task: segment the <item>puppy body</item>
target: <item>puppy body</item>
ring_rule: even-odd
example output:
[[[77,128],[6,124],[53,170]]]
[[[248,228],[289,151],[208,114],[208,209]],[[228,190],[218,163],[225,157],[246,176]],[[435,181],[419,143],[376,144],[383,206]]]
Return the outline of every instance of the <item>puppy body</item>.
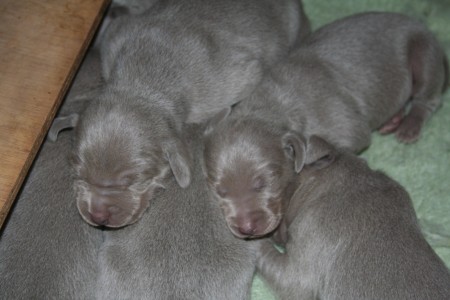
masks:
[[[60,135],[56,143],[44,142],[7,221],[3,226],[0,239],[0,299],[93,299],[97,272],[97,259],[98,251],[103,240],[102,232],[83,222],[76,210],[74,203],[75,196],[72,186],[73,179],[67,157],[71,150],[73,133],[69,132]],[[101,80],[99,69],[99,56],[91,50],[83,63],[66,99],[61,108],[61,114],[79,113]]]
[[[320,138],[312,137],[308,146],[307,156],[313,162],[305,166],[298,179],[299,185],[289,204],[285,218],[288,228],[288,240],[284,254],[277,251],[268,240],[261,246],[262,251],[258,266],[260,272],[282,299],[450,299],[450,273],[444,264],[431,248],[421,233],[411,201],[406,191],[397,183],[381,172],[371,170],[363,160],[348,152],[335,150]]]
[[[446,59],[442,50],[433,36],[423,25],[403,15],[388,13],[366,13],[352,16],[332,23],[313,33],[281,63],[271,69],[250,97],[237,104],[228,116],[224,112],[212,119],[206,134],[206,160],[208,177],[220,200],[227,208],[226,215],[236,235],[254,236],[264,234],[278,226],[274,219],[280,220],[281,196],[277,191],[289,186],[289,174],[279,180],[265,180],[257,194],[250,190],[252,186],[258,186],[258,174],[270,174],[274,172],[273,165],[286,165],[278,168],[292,169],[291,159],[295,162],[292,172],[300,172],[304,162],[305,145],[303,138],[315,134],[324,137],[334,145],[347,148],[358,153],[370,144],[371,132],[385,124],[392,129],[396,126],[397,136],[406,142],[417,138],[421,127],[440,102],[440,96],[447,81]],[[398,126],[398,114],[409,102],[411,107],[409,112]],[[243,193],[239,184],[247,181],[248,192]],[[241,221],[232,221],[238,216]],[[253,172],[242,172],[243,168]]]
[[[314,33],[282,63],[275,66],[248,101],[244,101],[235,108],[236,118],[249,115],[261,115],[265,120],[281,113],[287,116],[289,127],[308,136],[312,134],[318,134],[329,139],[332,143],[357,152],[370,145],[370,133],[387,122],[410,102],[411,107],[397,131],[397,137],[407,142],[417,138],[421,127],[433,111],[439,107],[442,92],[448,83],[448,72],[445,54],[435,38],[424,25],[406,16],[392,13],[362,13],[342,19],[325,26]],[[274,110],[276,104],[281,107]]]
[[[203,177],[201,160],[201,130],[191,130],[190,139],[194,149],[195,160],[192,183],[183,190],[174,180],[167,183],[167,189],[158,191],[157,197],[150,203],[150,208],[138,223],[118,230],[105,231],[105,239],[99,257],[101,275],[98,282],[97,299],[248,299],[255,266],[258,244],[237,239],[227,229],[217,203],[212,200],[212,196]]]
[[[286,55],[289,49],[309,32],[309,24],[299,0],[230,1],[218,0],[209,1],[199,0],[186,2],[177,0],[158,1],[151,9],[137,16],[124,16],[115,20],[108,29],[102,48],[103,67],[104,75],[114,88],[124,90],[133,95],[137,93],[142,96],[155,98],[155,94],[162,98],[161,105],[168,109],[173,109],[182,103],[186,106],[187,114],[180,108],[181,117],[177,115],[177,121],[202,122],[217,112],[249,95],[261,78],[263,70]]]
[[[102,54],[103,74],[107,81],[102,94],[84,113],[77,129],[76,159],[74,164],[78,179],[75,184],[78,191],[78,207],[84,219],[90,224],[118,227],[133,223],[141,216],[156,188],[164,185],[163,180],[172,172],[180,186],[185,187],[190,183],[191,155],[185,151],[185,142],[181,137],[185,122],[201,122],[221,109],[229,106],[247,96],[261,79],[263,70],[284,55],[294,43],[310,29],[298,0],[202,1],[158,1],[146,13],[130,16],[121,16],[111,21],[103,37]]]

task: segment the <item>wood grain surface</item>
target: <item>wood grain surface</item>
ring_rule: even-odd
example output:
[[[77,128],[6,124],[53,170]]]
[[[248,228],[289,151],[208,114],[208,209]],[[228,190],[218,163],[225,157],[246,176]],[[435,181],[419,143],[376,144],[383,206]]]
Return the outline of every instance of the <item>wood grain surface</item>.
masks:
[[[110,0],[0,0],[0,226],[2,225],[49,127],[98,25]]]

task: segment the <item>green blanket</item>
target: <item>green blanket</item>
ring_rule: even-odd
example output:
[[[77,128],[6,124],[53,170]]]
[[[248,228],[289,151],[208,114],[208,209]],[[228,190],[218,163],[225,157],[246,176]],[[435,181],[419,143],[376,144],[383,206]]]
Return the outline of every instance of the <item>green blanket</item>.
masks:
[[[403,185],[410,194],[424,233],[428,241],[449,268],[450,266],[450,123],[450,90],[443,95],[443,106],[437,111],[426,125],[418,142],[411,145],[399,144],[392,135],[382,136],[377,133],[373,134],[372,146],[362,154],[372,168],[381,170]],[[380,11],[401,12],[423,21],[437,37],[445,49],[448,57],[450,57],[450,0],[349,0],[339,1],[317,0],[303,0],[305,9],[314,29],[340,18],[359,12],[370,11]],[[254,282],[252,293],[252,300],[269,299],[275,299],[257,275]]]

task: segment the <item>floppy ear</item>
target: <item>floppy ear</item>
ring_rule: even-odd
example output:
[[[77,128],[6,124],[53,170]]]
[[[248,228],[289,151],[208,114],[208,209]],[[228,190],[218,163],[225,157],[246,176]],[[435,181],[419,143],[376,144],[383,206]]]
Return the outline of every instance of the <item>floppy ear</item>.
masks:
[[[184,142],[180,140],[176,140],[168,143],[163,143],[163,151],[168,161],[172,171],[179,185],[183,188],[187,187],[190,183],[191,179],[192,161],[192,156],[190,152]]]
[[[305,161],[305,165],[317,169],[321,169],[326,167],[334,161],[336,153],[335,148],[323,139],[313,134],[309,139],[307,143],[306,157]]]
[[[79,118],[78,114],[72,114],[68,116],[55,118],[48,132],[47,136],[50,141],[55,142],[56,142],[59,132],[60,132],[65,129],[73,128],[77,125]]]
[[[303,168],[305,162],[306,150],[306,146],[303,138],[300,134],[296,132],[291,131],[284,134],[282,138],[282,145],[284,150],[286,154],[290,159],[294,160],[294,168],[296,173],[299,173]]]
[[[226,108],[225,108],[220,111],[213,116],[212,118],[207,121],[206,126],[204,131],[204,135],[206,135],[210,134],[217,125],[227,118],[229,114],[230,114],[232,109],[231,106]]]

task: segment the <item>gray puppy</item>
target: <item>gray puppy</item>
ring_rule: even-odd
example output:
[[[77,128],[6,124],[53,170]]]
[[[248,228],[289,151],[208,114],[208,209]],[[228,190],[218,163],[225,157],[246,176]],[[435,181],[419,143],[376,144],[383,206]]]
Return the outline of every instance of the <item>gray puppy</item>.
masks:
[[[315,134],[322,136],[335,145],[357,152],[370,145],[371,132],[381,126],[393,130],[398,124],[398,113],[407,105],[411,106],[409,112],[397,128],[397,135],[401,140],[409,142],[417,138],[423,124],[440,103],[440,96],[448,81],[447,61],[441,48],[432,34],[420,23],[404,15],[389,13],[364,13],[342,19],[325,26],[309,36],[298,49],[294,50],[285,61],[272,68],[251,96],[238,104],[231,110],[224,110],[213,118],[206,132],[206,152],[207,177],[222,205],[230,228],[237,237],[255,237],[267,234],[277,227],[282,216],[282,199],[289,194],[290,179],[294,172],[300,172],[304,164],[305,145],[301,135],[308,136]]]
[[[285,215],[288,228],[288,240],[285,254],[278,252],[267,238],[261,245],[261,256],[258,263],[258,268],[263,277],[282,299],[443,299],[450,299],[450,272],[426,241],[420,230],[412,203],[407,192],[397,183],[381,172],[371,170],[364,160],[347,151],[339,151],[319,137],[312,136],[307,146],[306,163],[298,178],[298,188],[291,199]]]
[[[202,130],[193,129],[189,135],[195,157],[191,184],[183,190],[173,179],[167,183],[167,189],[157,191],[157,196],[151,201],[149,210],[138,223],[118,230],[105,231],[105,240],[99,256],[101,278],[98,283],[97,299],[224,299],[248,299],[258,251],[258,241],[248,242],[234,237],[227,228],[217,202],[212,200],[212,195],[204,179],[201,168],[202,144],[201,138]]]
[[[147,13],[130,16],[121,16],[111,22],[105,33],[102,48],[102,71],[107,81],[102,93],[85,111],[77,128],[74,167],[77,177],[75,184],[78,208],[85,221],[93,225],[119,227],[136,222],[145,210],[156,188],[164,186],[164,180],[173,173],[179,185],[184,188],[190,184],[192,163],[191,157],[181,136],[185,122],[200,122],[226,107],[247,96],[261,79],[263,70],[284,55],[294,43],[310,29],[299,0],[195,0],[191,1],[169,0],[155,3]]]
[[[56,143],[45,142],[40,151],[2,231],[0,239],[0,299],[93,299],[97,272],[97,254],[103,239],[101,231],[86,224],[80,217],[74,204],[75,196],[72,185],[73,179],[70,172],[69,162],[67,158],[72,146],[73,132],[61,134]],[[98,67],[100,63],[98,54],[91,51],[86,58],[61,109],[61,114],[78,113],[83,107],[101,81]],[[53,129],[55,135],[58,130]]]

